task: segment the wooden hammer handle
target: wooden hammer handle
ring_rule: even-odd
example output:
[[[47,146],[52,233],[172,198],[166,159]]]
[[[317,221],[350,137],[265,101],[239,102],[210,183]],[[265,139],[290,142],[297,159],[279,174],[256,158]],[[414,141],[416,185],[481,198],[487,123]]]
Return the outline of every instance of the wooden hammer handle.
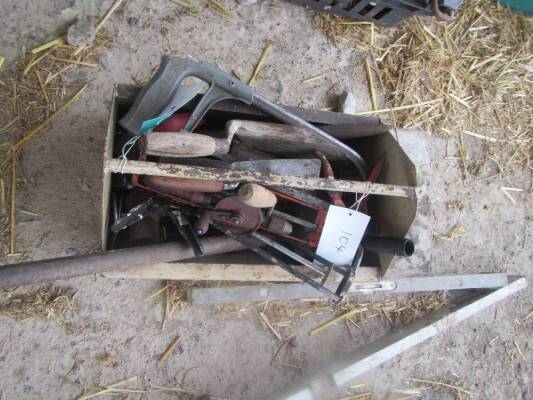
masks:
[[[231,143],[226,139],[221,139],[215,138],[205,135],[181,131],[179,132],[151,132],[146,135],[146,154],[165,157],[173,157],[177,158],[186,157],[201,157],[228,153]]]

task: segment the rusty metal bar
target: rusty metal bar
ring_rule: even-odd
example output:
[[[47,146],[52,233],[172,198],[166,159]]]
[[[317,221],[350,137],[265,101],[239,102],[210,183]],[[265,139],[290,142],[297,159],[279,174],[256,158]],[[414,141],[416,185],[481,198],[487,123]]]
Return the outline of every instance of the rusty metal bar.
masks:
[[[66,279],[86,275],[122,270],[132,267],[152,264],[190,259],[195,257],[193,249],[184,243],[173,242],[97,253],[85,255],[44,260],[13,264],[0,267],[0,288],[5,288],[42,283],[62,279]],[[228,237],[220,236],[201,239],[206,256],[238,251],[245,249],[242,244]]]

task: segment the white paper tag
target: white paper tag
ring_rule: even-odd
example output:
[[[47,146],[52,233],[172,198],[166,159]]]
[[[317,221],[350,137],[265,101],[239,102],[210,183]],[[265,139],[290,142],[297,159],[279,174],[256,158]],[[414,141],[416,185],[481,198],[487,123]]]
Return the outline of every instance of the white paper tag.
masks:
[[[347,208],[331,205],[330,204],[323,229],[317,249],[316,254],[333,263],[340,266],[350,266],[361,241],[370,219],[369,215]]]

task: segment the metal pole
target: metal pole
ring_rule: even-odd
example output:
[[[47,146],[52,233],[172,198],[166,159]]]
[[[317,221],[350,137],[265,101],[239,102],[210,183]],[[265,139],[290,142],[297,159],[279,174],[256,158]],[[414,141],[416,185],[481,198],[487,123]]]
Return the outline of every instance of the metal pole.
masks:
[[[498,289],[490,290],[480,293],[458,305],[450,305],[418,320],[400,329],[395,330],[358,350],[340,358],[317,372],[263,398],[261,400],[329,400],[338,398],[345,387],[358,377],[385,362],[403,353],[438,334],[479,313],[498,302],[527,287],[527,280],[523,277],[513,277],[509,284]]]
[[[387,294],[407,293],[452,290],[498,288],[507,285],[509,278],[507,274],[501,273],[487,273],[481,274],[395,278],[387,279],[377,282],[373,281],[365,282],[353,282],[345,295],[382,293]],[[243,303],[269,301],[278,301],[297,300],[323,297],[322,293],[317,292],[306,284],[296,283],[283,284],[279,284],[226,287],[198,288],[190,288],[188,294],[188,302],[194,305]],[[333,289],[333,283],[328,288]]]
[[[61,279],[66,279],[86,275],[121,270],[136,266],[175,261],[195,258],[193,250],[190,246],[182,243],[174,242],[122,249],[85,255],[13,264],[0,267],[0,288],[4,288],[43,283]],[[201,242],[204,248],[205,256],[213,255],[244,250],[246,246],[226,236],[203,238]]]

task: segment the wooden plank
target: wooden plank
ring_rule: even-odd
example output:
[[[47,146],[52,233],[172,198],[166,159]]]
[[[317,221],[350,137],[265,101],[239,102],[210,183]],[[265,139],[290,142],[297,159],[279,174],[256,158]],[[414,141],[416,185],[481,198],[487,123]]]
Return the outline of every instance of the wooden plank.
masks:
[[[154,265],[138,266],[123,270],[104,273],[103,276],[109,278],[144,279],[181,280],[208,281],[212,281],[269,282],[300,282],[297,278],[275,265],[269,264],[242,264],[220,263],[159,263]],[[378,281],[379,277],[379,269],[372,267],[361,267],[354,278],[354,282]]]
[[[271,186],[289,187],[307,190],[321,190],[371,194],[410,198],[416,198],[416,188],[408,186],[403,186],[346,180],[335,180],[323,178],[274,175],[254,172],[237,171],[203,167],[128,160],[126,164],[121,166],[121,161],[117,159],[110,159],[105,164],[105,171],[109,172],[172,177],[222,181],[227,183],[236,182],[248,182]]]

